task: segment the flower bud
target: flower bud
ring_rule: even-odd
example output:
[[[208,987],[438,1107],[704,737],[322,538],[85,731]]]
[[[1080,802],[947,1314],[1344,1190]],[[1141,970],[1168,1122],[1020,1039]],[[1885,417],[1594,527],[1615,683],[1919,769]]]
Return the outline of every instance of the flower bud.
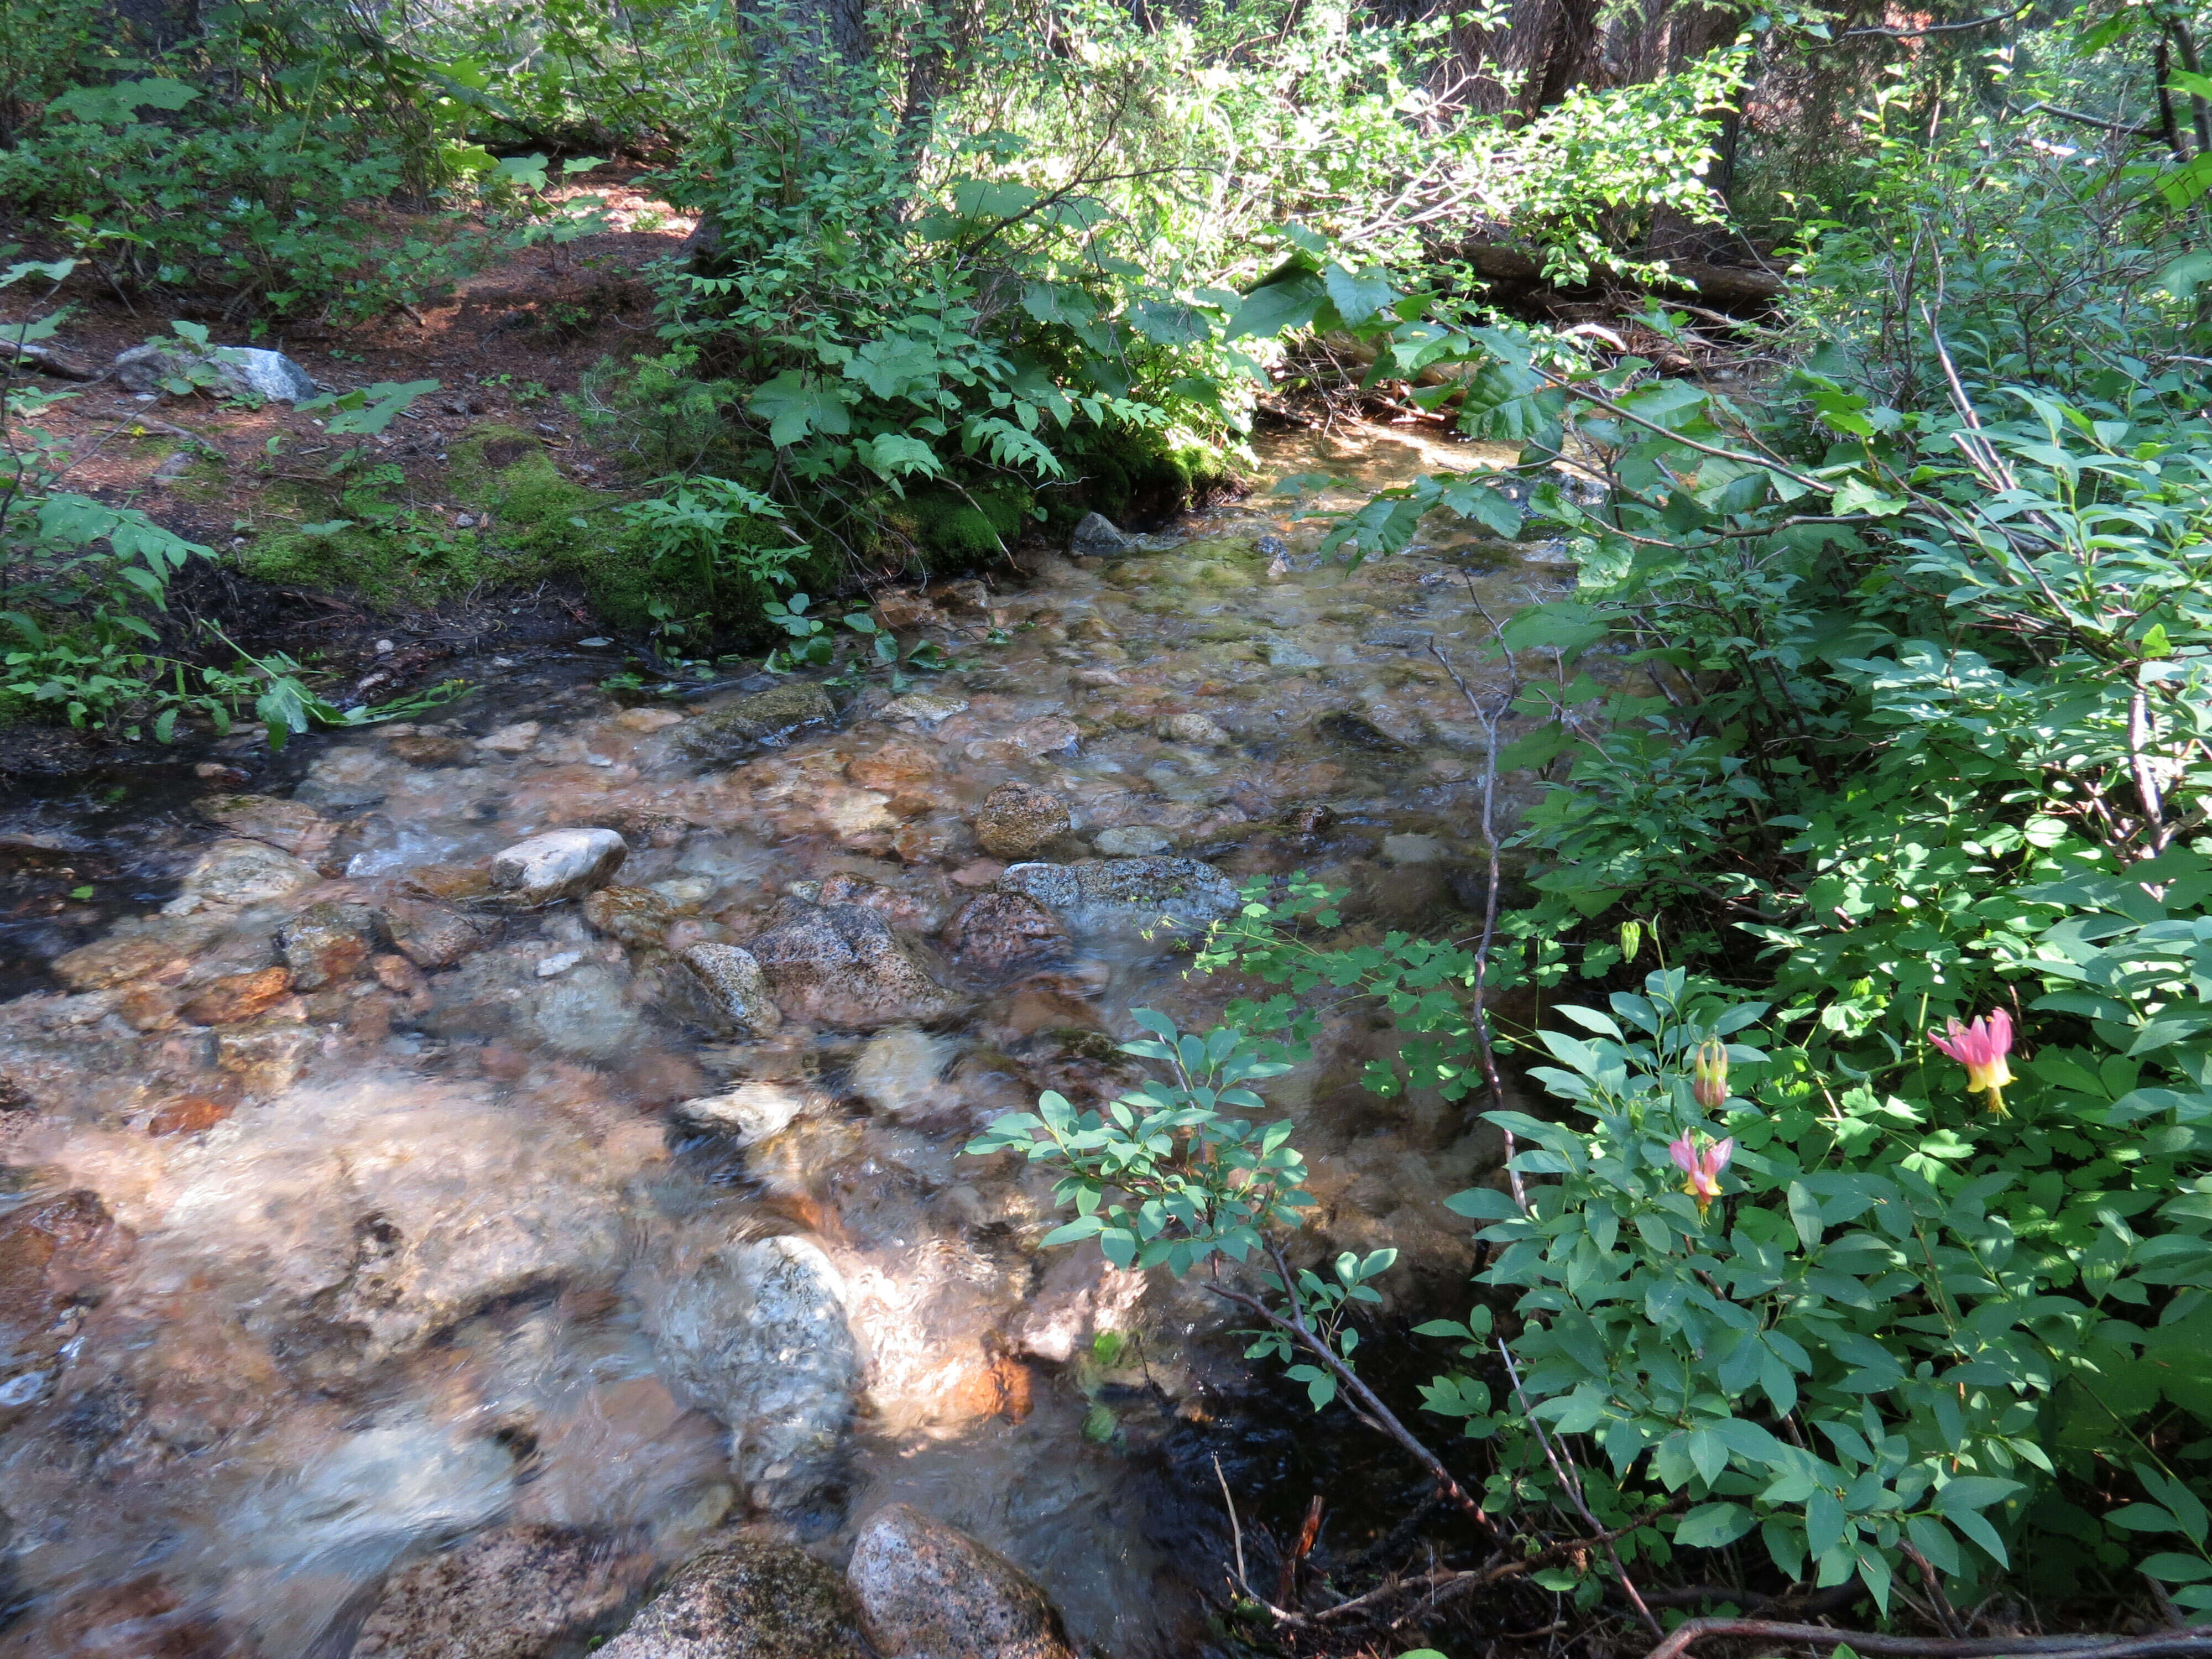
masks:
[[[1622,921],[1620,927],[1620,940],[1623,963],[1633,963],[1639,953],[1643,933],[1643,924],[1636,919]]]
[[[1717,1111],[1728,1099],[1728,1054],[1725,1043],[1717,1038],[1708,1038],[1699,1043],[1692,1054],[1693,1097],[1701,1108]]]

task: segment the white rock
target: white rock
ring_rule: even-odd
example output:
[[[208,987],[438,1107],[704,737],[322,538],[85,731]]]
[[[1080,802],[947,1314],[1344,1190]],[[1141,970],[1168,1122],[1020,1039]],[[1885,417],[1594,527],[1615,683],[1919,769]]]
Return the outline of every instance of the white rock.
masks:
[[[536,964],[536,972],[540,978],[549,978],[562,974],[582,960],[582,952],[579,951],[567,951],[542,959]]]
[[[1092,859],[1066,865],[1036,862],[1012,865],[996,881],[998,890],[1023,893],[1057,913],[1073,932],[1083,933],[1131,929],[1147,930],[1160,925],[1200,926],[1236,909],[1242,901],[1236,885],[1211,866],[1193,859],[1158,855]]]
[[[259,348],[220,347],[214,355],[228,377],[243,384],[247,392],[268,400],[297,403],[314,398],[318,390],[306,370],[283,353]]]
[[[1160,723],[1160,736],[1170,741],[1202,746],[1224,746],[1231,742],[1231,735],[1210,717],[1200,713],[1188,712],[1169,717]]]
[[[249,395],[272,401],[302,402],[318,395],[313,380],[300,365],[282,353],[258,348],[218,347],[201,352],[181,342],[134,347],[117,356],[113,373],[127,392],[153,393],[169,378],[195,380],[194,371],[211,372],[218,389],[230,396]]]
[[[817,1103],[804,1094],[782,1084],[757,1081],[743,1084],[722,1094],[685,1101],[674,1108],[674,1115],[686,1123],[721,1133],[740,1147],[751,1146],[781,1133]]]
[[[549,904],[605,884],[626,860],[629,848],[622,836],[610,829],[557,830],[527,838],[494,855],[489,874],[493,889],[513,896],[517,902],[532,907]]]

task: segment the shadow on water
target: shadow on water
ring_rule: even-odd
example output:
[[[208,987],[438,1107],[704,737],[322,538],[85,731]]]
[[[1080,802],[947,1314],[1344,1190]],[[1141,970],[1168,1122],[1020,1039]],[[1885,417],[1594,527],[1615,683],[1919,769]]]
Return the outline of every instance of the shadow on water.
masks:
[[[0,1009],[0,1655],[429,1655],[453,1630],[528,1622],[544,1654],[577,1650],[706,1538],[766,1528],[839,1558],[859,1517],[903,1500],[975,1534],[1038,1576],[1079,1636],[1125,1659],[1203,1650],[1228,1548],[1217,1455],[1262,1553],[1324,1495],[1323,1552],[1348,1559],[1424,1495],[1384,1443],[1248,1370],[1218,1298],[1036,1243],[1053,1221],[1048,1181],[959,1151],[979,1123],[1048,1089],[1096,1100],[1128,1085],[1133,1006],[1201,1027],[1247,985],[1189,979],[1177,942],[1102,913],[1033,951],[963,956],[949,927],[1003,872],[975,828],[986,796],[1009,781],[1051,792],[1073,815],[1047,859],[1188,854],[1240,880],[1305,869],[1346,890],[1351,928],[1465,927],[1484,737],[1430,643],[1481,686],[1482,620],[1571,586],[1549,554],[1435,532],[1410,555],[1350,570],[1316,552],[1322,529],[1261,494],[1105,561],[1048,560],[1019,588],[959,583],[904,601],[900,627],[947,641],[960,665],[924,685],[844,688],[839,720],[738,756],[702,758],[697,710],[627,707],[597,689],[611,655],[484,659],[464,670],[483,688],[433,721],[323,739],[270,769],[244,755],[9,798],[0,827],[12,996]],[[1270,1103],[1299,1121],[1328,1248],[1404,1251],[1389,1292],[1403,1305],[1464,1278],[1468,1230],[1440,1201],[1492,1166],[1497,1149],[1456,1105],[1366,1095],[1358,1076],[1395,1038],[1361,1012],[1340,1009]],[[901,1018],[789,1024],[760,1041],[710,1028],[683,949],[752,939],[794,896],[878,915],[950,986]],[[471,867],[525,836],[566,823],[617,828],[630,847],[614,897],[494,916],[466,908]],[[1271,440],[1270,471],[1332,471],[1340,503],[1458,456],[1394,432]],[[204,797],[243,790],[286,797],[293,817],[207,820]],[[277,966],[276,930],[309,905],[317,928]]]

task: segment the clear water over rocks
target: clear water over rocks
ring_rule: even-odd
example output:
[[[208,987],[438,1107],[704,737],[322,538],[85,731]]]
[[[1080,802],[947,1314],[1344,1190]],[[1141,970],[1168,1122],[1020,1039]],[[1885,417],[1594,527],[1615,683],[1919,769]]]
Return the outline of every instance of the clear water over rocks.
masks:
[[[1351,573],[1265,493],[1099,556],[1048,560],[1025,586],[960,581],[897,599],[900,630],[941,641],[961,665],[928,679],[629,707],[599,689],[610,653],[463,665],[483,688],[442,720],[327,740],[273,787],[212,777],[88,815],[69,799],[0,808],[0,848],[110,836],[131,862],[131,913],[47,961],[27,934],[0,1039],[0,1655],[562,1654],[622,1626],[642,1591],[704,1548],[799,1546],[838,1567],[869,1521],[897,1503],[1003,1555],[1057,1602],[1071,1638],[1127,1658],[1192,1650],[1216,1572],[1189,1543],[1213,1511],[1158,1471],[1232,1425],[1240,1369],[1212,1297],[1036,1243],[1051,1224],[1048,1182],[959,1151],[978,1124],[1051,1088],[1095,1101],[1141,1075],[1115,1048],[1139,1006],[1201,1026],[1243,985],[1187,978],[1182,934],[1233,903],[1237,883],[1304,867],[1348,890],[1352,927],[1449,928],[1480,890],[1472,810],[1485,736],[1430,641],[1480,686],[1481,619],[1565,590],[1567,568],[1439,525],[1425,547]],[[1486,1168],[1495,1150],[1457,1106],[1367,1096],[1357,1076],[1393,1036],[1347,1010],[1273,1099],[1300,1123],[1333,1249],[1394,1243],[1437,1283],[1466,1270],[1468,1231],[1437,1202]],[[1453,458],[1395,433],[1277,441],[1273,471],[1335,471],[1343,500]]]

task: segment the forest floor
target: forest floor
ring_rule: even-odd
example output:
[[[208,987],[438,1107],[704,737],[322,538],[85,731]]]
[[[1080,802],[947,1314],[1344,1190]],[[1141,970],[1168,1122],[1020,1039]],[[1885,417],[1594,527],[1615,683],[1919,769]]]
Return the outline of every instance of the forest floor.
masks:
[[[694,222],[629,183],[635,169],[610,167],[553,192],[599,197],[608,231],[505,255],[461,282],[446,301],[351,326],[295,320],[253,334],[212,301],[121,294],[83,266],[51,298],[22,286],[0,294],[0,327],[66,307],[53,346],[103,374],[92,382],[31,374],[30,385],[67,394],[30,421],[65,444],[71,459],[59,488],[139,510],[186,538],[225,554],[334,511],[342,481],[329,476],[330,460],[343,448],[317,417],[276,401],[253,407],[208,396],[134,395],[105,375],[119,351],[170,337],[173,319],[204,322],[215,343],[258,346],[284,352],[328,392],[343,392],[383,382],[439,381],[368,446],[356,466],[393,465],[404,480],[388,491],[397,506],[465,529],[474,517],[453,485],[447,449],[470,431],[530,434],[562,478],[612,497],[629,492],[617,462],[592,447],[568,404],[594,363],[657,352],[648,267],[679,251]],[[173,587],[173,609],[183,621],[218,618],[247,649],[286,651],[325,677],[335,700],[391,694],[437,678],[438,665],[459,652],[500,643],[549,645],[591,633],[596,625],[579,592],[483,587],[424,604],[250,577],[228,559],[191,566]],[[0,728],[0,770],[62,771],[120,757],[96,736],[20,725]],[[25,227],[0,224],[46,257]],[[409,222],[394,214],[385,229],[397,237]]]

